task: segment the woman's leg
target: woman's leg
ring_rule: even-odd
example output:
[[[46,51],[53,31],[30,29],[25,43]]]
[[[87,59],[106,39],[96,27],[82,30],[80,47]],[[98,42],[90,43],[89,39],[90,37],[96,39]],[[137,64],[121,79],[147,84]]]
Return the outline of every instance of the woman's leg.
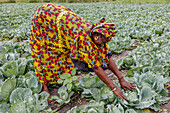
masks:
[[[49,90],[48,89],[47,85],[42,83],[43,89],[43,91],[45,91],[50,94]]]

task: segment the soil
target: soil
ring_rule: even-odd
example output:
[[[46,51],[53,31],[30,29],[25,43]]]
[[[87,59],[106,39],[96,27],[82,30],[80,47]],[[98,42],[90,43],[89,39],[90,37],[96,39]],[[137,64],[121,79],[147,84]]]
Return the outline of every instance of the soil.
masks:
[[[51,106],[49,103],[49,108],[50,106],[52,110],[56,110],[54,111],[60,113],[65,113],[72,108],[76,106],[79,107],[81,106],[82,107],[88,104],[89,102],[86,98],[82,98],[80,94],[74,94],[71,98],[71,99],[70,103],[61,105],[62,106],[58,106],[57,102],[52,102]],[[161,106],[161,110],[159,112],[155,112],[152,110],[150,110],[150,113],[170,113],[170,100],[168,103]],[[132,50],[127,50],[125,51],[121,54],[118,55],[114,54],[111,56],[117,60],[121,58],[122,59],[126,57],[131,51],[132,53]],[[116,80],[116,78],[113,73],[109,70],[105,70],[105,71],[111,80]],[[58,95],[57,93],[58,87],[52,87],[48,90],[50,90],[50,94],[53,95]],[[120,70],[120,72],[122,75],[126,75],[128,71],[129,70]],[[82,74],[81,72],[78,72],[78,76],[79,76],[78,80],[79,80],[86,74]],[[138,41],[135,41],[134,46],[136,46],[136,47],[140,45]],[[170,96],[170,86],[168,89],[169,93],[169,98]],[[97,75],[92,75],[95,76]]]
[[[121,54],[117,55],[118,54],[114,54],[111,56],[117,60],[122,59],[123,59],[131,52],[133,51],[131,50],[125,50],[127,51],[123,51]]]

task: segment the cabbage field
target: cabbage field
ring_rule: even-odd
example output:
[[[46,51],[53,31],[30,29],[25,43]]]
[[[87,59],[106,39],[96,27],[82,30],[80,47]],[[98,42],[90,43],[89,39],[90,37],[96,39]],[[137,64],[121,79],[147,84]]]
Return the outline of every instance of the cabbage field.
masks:
[[[83,74],[83,76],[73,76],[77,73],[75,68],[71,74],[66,74],[61,76],[58,82],[63,83],[63,85],[56,91],[59,93],[52,98],[57,102],[56,107],[52,108],[49,106],[47,100],[49,95],[45,92],[41,92],[43,86],[38,81],[34,71],[33,61],[31,55],[29,41],[30,30],[32,17],[36,10],[43,3],[30,3],[0,4],[0,113],[35,113],[42,112],[40,113],[54,112],[65,113],[63,112],[72,113],[146,113],[151,111],[153,112],[170,113],[167,110],[161,111],[161,106],[167,103],[169,104],[170,97],[168,89],[170,85],[170,4],[116,4],[113,2],[101,2],[97,3],[64,3],[60,4],[72,9],[75,13],[83,18],[90,23],[97,23],[101,17],[105,17],[106,21],[110,23],[114,23],[116,26],[116,36],[108,43],[113,54],[118,55],[127,50],[131,51],[125,58],[116,60],[114,59],[119,69],[128,71],[124,78],[129,81],[134,83],[137,87],[137,90],[133,92],[121,90],[130,101],[124,101],[119,98],[97,77],[92,73]],[[60,106],[64,109],[64,105],[71,105],[72,101],[77,101],[76,99],[72,100],[76,95],[80,95],[84,100],[81,100],[77,106],[73,106],[66,111],[59,110]],[[120,85],[117,79],[113,78],[116,85],[120,87]],[[80,103],[85,100],[88,101],[88,104],[82,105]],[[140,43],[139,46],[135,45],[136,42]],[[55,86],[49,86],[52,88]]]

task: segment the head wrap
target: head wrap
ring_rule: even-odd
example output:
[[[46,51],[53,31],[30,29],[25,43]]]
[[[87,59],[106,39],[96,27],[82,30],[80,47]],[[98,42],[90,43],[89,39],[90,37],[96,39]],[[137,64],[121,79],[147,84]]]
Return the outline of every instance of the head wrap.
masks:
[[[92,25],[91,30],[91,34],[96,33],[94,32],[99,33],[100,33],[105,36],[105,37],[108,41],[112,40],[110,39],[115,36],[115,25],[112,23],[107,23],[105,22],[105,18],[102,18],[99,23],[96,23]]]

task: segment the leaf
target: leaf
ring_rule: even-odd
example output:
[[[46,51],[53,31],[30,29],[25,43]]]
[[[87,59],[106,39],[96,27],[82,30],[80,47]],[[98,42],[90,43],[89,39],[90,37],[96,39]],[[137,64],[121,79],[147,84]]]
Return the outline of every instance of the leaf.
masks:
[[[3,64],[7,61],[5,61],[5,55],[4,54],[0,54],[0,67],[4,65]]]
[[[26,67],[27,63],[27,61],[24,57],[23,59],[19,59],[18,62],[18,75],[23,75],[25,72]]]
[[[48,104],[47,99],[48,99],[50,94],[44,91],[42,92],[38,95],[38,96],[37,100],[36,105],[38,104],[38,110],[40,111],[45,109],[46,107],[47,109]],[[35,94],[34,95],[35,97]]]
[[[85,88],[91,88],[94,84],[96,81],[94,78],[89,78],[91,77],[87,78],[88,77],[80,79],[80,85]]]
[[[4,78],[3,74],[0,69],[0,80],[3,80]]]
[[[144,86],[141,91],[141,101],[146,101],[150,100],[152,96],[150,95],[152,95],[151,90],[151,88],[147,86]]]
[[[128,69],[128,73],[124,76],[130,77],[133,77],[134,75],[134,69],[130,69],[129,71]]]
[[[91,108],[86,112],[89,113],[100,113],[98,111],[93,108]]]
[[[58,90],[58,92],[60,96],[61,99],[66,100],[68,97],[67,88],[65,86],[61,86]]]
[[[100,88],[104,86],[105,85],[106,85],[99,77],[95,77],[95,80],[92,86],[90,87],[99,88]]]
[[[105,103],[102,101],[97,101],[91,100],[90,102],[86,107],[84,111],[86,112],[84,113],[87,113],[91,108],[93,112],[93,110],[97,111],[97,113],[104,113],[105,109],[104,107]]]
[[[119,109],[115,106],[112,104],[111,105],[107,105],[108,111],[107,109],[108,112],[106,113],[121,113]],[[123,113],[123,112],[122,111],[122,113]]]
[[[47,100],[50,94],[44,91],[40,93],[39,96],[39,100],[43,102]]]
[[[157,95],[156,100],[160,103],[158,104],[163,104],[167,103],[170,99],[170,97],[158,96]]]
[[[3,86],[2,86],[0,95],[5,99],[7,99],[8,102],[8,99],[11,93],[15,88],[16,84],[16,79],[14,78],[11,79],[6,79],[6,80],[3,84]]]
[[[168,90],[165,88],[163,88],[159,94],[162,96],[163,96],[167,97],[168,95]]]
[[[90,73],[91,75],[90,71],[89,73],[84,76],[86,77],[90,77]]]
[[[118,110],[119,109],[121,113],[124,113],[124,109],[119,102],[118,106]]]
[[[138,95],[137,92],[128,92],[127,98],[129,99],[129,103],[134,103],[132,105],[138,104],[139,103],[139,98],[138,98]],[[125,102],[127,102],[125,101]],[[127,104],[125,103],[125,104]]]
[[[91,89],[91,93],[94,99],[97,100],[101,100],[100,91],[98,88],[91,88],[90,91]]]
[[[81,84],[79,83],[81,82],[77,81],[73,84],[77,87]]]
[[[38,82],[38,86],[36,87],[32,90],[34,94],[35,93],[40,93],[42,89],[42,83]]]
[[[83,88],[83,90],[82,94],[84,95],[91,94],[91,90],[89,89],[87,89]]]
[[[123,63],[123,59],[121,59],[117,60],[113,58],[113,59],[116,64],[118,69],[120,68]]]
[[[0,113],[6,113],[9,109],[10,105],[6,103],[2,103],[1,105],[0,103]]]
[[[21,100],[22,101],[27,101],[28,100],[30,95],[32,95],[32,93],[31,89],[27,88],[17,88],[11,93],[10,98],[10,103],[16,103],[16,102]]]
[[[66,101],[63,103],[69,103],[70,102],[70,98],[74,93],[75,92],[70,92],[68,97]]]
[[[57,83],[63,83],[63,80],[61,78],[57,80]]]
[[[113,91],[112,92],[108,86],[103,86],[100,91],[101,97],[103,99],[113,100],[112,101],[114,100],[114,96]]]
[[[78,76],[73,76],[72,79],[74,81],[78,79]]]
[[[64,86],[69,83],[69,78],[68,78],[64,80],[63,85]]]
[[[16,87],[27,87],[25,83],[26,78],[23,76],[16,79]]]
[[[157,103],[156,103],[151,106],[149,107],[155,111],[159,111],[160,109],[160,105]]]
[[[72,107],[71,110],[67,111],[67,113],[84,113],[85,112],[83,108],[75,106],[76,107]]]
[[[31,71],[27,72],[24,76],[26,78],[31,78],[32,76],[36,76],[35,72]]]
[[[135,62],[133,58],[129,56],[127,57],[123,60],[123,62],[127,68],[131,68],[131,66],[135,64]]]
[[[37,77],[33,76],[30,77],[30,78],[26,80],[27,87],[31,89],[31,88],[35,88],[38,87],[38,82]]]
[[[75,92],[69,92],[68,94],[66,86],[61,86],[58,90],[58,92],[59,96],[55,96],[53,97],[59,104],[60,105],[64,104],[62,103],[66,103],[70,102],[70,98],[73,94]]]
[[[19,68],[15,67],[12,69],[8,69],[5,71],[3,71],[3,73],[6,77],[10,77],[10,79],[13,75],[17,75],[18,71],[18,69]]]
[[[63,74],[59,77],[62,79],[66,79],[72,76],[68,73],[67,74]]]
[[[136,108],[140,109],[144,109],[148,108],[156,102],[154,99],[153,100],[145,101],[140,102],[139,104],[135,106]]]
[[[134,110],[132,109],[128,109],[124,112],[127,113],[138,113]]]
[[[9,61],[5,63],[1,69],[2,73],[7,77],[13,77],[11,76],[16,75],[17,77],[18,73],[17,61]]]
[[[26,107],[24,102],[20,100],[21,101],[18,101],[11,106],[8,112],[9,113],[26,113],[26,108],[25,110]]]
[[[62,105],[64,102],[64,100],[57,96],[55,96],[52,98],[56,100],[54,101],[56,101],[60,104],[58,105]]]
[[[69,83],[68,85],[67,83],[67,88],[69,92],[70,90],[71,92],[72,88],[73,85]]]
[[[149,71],[149,67],[144,67],[143,69],[143,73],[145,73]]]
[[[73,84],[73,82],[72,78],[67,79],[69,80],[68,84],[69,83]]]
[[[112,108],[113,112],[111,113],[121,113],[121,111],[115,106]]]
[[[29,59],[28,58],[26,67],[25,71],[26,73],[30,71],[34,71],[34,65],[32,57],[31,59]]]
[[[162,72],[163,68],[160,64],[159,66],[157,65],[153,67],[153,72],[155,72],[164,73]]]
[[[74,68],[71,73],[71,74],[73,77],[76,73],[76,68]]]
[[[26,108],[27,112],[32,113],[30,112],[34,112],[34,113],[39,111],[38,107],[39,107],[38,103],[39,104],[35,97],[33,96],[35,95],[31,95],[30,97],[29,95],[29,98],[25,104],[26,104]]]

